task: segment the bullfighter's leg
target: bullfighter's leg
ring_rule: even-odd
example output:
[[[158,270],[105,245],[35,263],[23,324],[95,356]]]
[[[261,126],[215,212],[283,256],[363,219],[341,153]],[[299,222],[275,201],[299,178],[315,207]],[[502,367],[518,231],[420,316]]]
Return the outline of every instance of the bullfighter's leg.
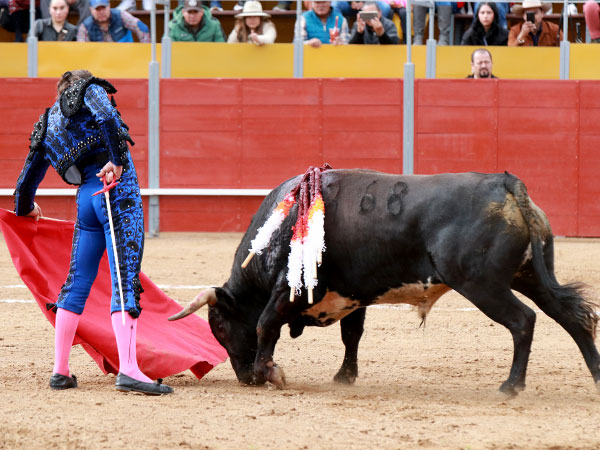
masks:
[[[346,384],[353,384],[358,375],[357,353],[360,340],[364,330],[364,324],[366,312],[366,308],[359,308],[342,319],[340,323],[342,340],[345,346],[345,356],[341,367],[334,377],[334,381]]]
[[[508,328],[513,338],[514,346],[513,360],[508,379],[500,386],[500,391],[511,396],[517,395],[518,391],[524,390],[525,386],[526,371],[532,342],[536,317],[535,312],[524,304],[506,287],[492,286],[488,284],[476,283],[471,282],[456,290],[469,300],[487,316],[491,319]]]

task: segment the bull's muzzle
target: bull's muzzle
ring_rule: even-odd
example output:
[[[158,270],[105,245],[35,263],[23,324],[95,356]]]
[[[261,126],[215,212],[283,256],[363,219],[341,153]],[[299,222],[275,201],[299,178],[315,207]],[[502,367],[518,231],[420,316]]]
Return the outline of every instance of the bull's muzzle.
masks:
[[[199,309],[207,304],[211,306],[215,305],[217,301],[216,293],[214,288],[210,288],[203,291],[198,294],[190,304],[180,312],[168,318],[169,321],[173,321],[178,320],[187,316],[193,313]]]

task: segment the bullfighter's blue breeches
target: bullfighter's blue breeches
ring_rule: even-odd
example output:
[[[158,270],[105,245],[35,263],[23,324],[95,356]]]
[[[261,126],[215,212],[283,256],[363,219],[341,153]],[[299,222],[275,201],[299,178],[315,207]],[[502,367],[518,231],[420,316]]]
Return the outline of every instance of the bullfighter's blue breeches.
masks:
[[[112,283],[111,313],[121,310],[121,305],[106,203],[105,194],[91,195],[103,187],[102,181],[96,176],[103,164],[92,164],[82,169],[82,183],[77,192],[77,220],[75,225],[69,274],[58,298],[57,306],[78,314],[82,313],[92,285],[97,275],[99,265],[103,252],[107,249]],[[137,176],[132,162],[130,158],[118,185],[110,191],[110,201],[125,305],[125,309],[134,318],[138,317],[141,310],[139,303],[141,288],[139,277],[144,241],[144,227],[143,210]]]

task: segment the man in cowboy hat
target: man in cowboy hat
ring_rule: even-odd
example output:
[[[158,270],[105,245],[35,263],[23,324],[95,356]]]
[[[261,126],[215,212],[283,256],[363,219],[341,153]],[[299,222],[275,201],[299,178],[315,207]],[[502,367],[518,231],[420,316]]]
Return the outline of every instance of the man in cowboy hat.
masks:
[[[552,9],[551,3],[544,3],[539,0],[524,0],[522,4],[517,4],[513,6],[512,11],[515,15],[519,15],[523,17],[524,21],[511,27],[508,40],[508,46],[559,46],[563,37],[563,33],[556,24],[543,20],[543,15]],[[528,13],[533,13],[533,17],[528,17]]]

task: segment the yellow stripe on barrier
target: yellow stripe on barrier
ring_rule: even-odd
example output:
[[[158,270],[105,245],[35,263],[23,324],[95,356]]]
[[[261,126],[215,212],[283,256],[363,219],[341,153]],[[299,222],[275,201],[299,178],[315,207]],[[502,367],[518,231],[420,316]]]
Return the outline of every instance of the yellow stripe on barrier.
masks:
[[[191,43],[175,42],[172,46],[172,76],[179,78],[291,78],[293,74],[293,44],[275,44],[258,47],[248,44],[204,43]],[[103,78],[147,78],[151,54],[151,44],[131,43],[118,43],[38,42],[38,76],[56,78],[68,70],[84,68]],[[365,45],[337,46],[325,45],[320,48],[304,47],[304,77],[384,78],[403,78],[406,52],[406,46],[375,46]],[[493,73],[501,79],[560,79],[560,49],[556,47],[487,47],[493,57]],[[478,47],[462,46],[437,46],[436,78],[463,78],[470,74],[470,54]],[[570,79],[600,79],[600,45],[570,44]],[[0,77],[27,77],[27,45],[23,43],[0,43]],[[425,78],[426,64],[426,46],[413,46],[412,56],[416,78]],[[161,58],[161,44],[157,48],[157,61]]]
[[[148,78],[149,70],[149,64],[151,60],[151,44],[133,43],[95,43],[71,42],[67,43],[59,42],[38,42],[38,77],[58,77],[67,70],[80,69],[88,69],[96,76],[104,78]],[[160,45],[157,45],[157,59],[160,60]]]
[[[324,45],[319,48],[315,48],[305,45],[304,50],[304,77],[311,77],[380,78],[404,78],[404,65],[406,61],[406,46],[393,45],[380,46],[372,45],[350,45],[342,46]],[[426,46],[414,46],[412,54],[412,58],[415,65],[415,77],[420,78],[425,77]]]
[[[591,80],[600,80],[600,45],[592,44],[571,44],[570,49],[570,79]]]
[[[248,44],[206,43],[192,42],[173,42],[172,47],[172,77],[185,78],[289,78],[293,77],[293,44],[277,44],[258,46]]]
[[[28,73],[27,69],[28,64],[27,57],[27,44],[23,43],[6,43],[0,43],[0,61],[3,61],[0,65],[0,77],[27,77]]]

